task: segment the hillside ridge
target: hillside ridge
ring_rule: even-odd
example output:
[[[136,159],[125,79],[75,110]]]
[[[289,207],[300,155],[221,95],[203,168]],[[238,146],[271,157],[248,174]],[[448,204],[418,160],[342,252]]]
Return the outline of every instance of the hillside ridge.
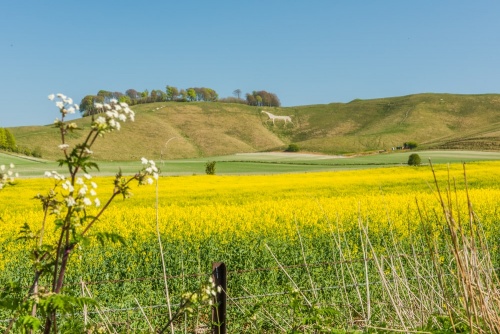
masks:
[[[404,96],[363,100],[357,99],[347,103],[336,103],[289,107],[259,107],[236,104],[213,102],[193,102],[189,103],[161,102],[131,106],[136,113],[136,122],[123,124],[121,131],[107,135],[105,140],[100,140],[94,148],[96,160],[133,160],[145,156],[164,159],[176,159],[227,155],[232,154],[284,150],[290,142],[297,144],[303,151],[327,154],[342,154],[371,151],[390,151],[408,141],[416,141],[420,148],[441,149],[500,150],[500,94],[465,95],[424,93]],[[33,149],[40,146],[43,158],[54,159],[59,157],[59,136],[56,129],[49,125],[9,128],[14,135],[18,144]],[[274,123],[262,110],[268,111],[277,116],[290,116],[294,123],[285,123],[277,118]],[[69,136],[70,145],[81,141],[86,131],[77,131]],[[89,119],[85,117],[74,121],[84,130],[89,127]]]

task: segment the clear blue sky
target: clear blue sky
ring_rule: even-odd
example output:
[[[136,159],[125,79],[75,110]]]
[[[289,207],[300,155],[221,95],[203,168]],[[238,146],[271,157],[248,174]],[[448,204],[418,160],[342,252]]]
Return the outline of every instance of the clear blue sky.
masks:
[[[50,124],[58,115],[53,103],[46,99],[49,93],[64,93],[79,103],[85,95],[94,94],[101,89],[124,92],[131,87],[137,90],[165,89],[168,84],[179,88],[208,87],[217,91],[220,97],[229,97],[236,88],[245,93],[255,90],[265,90],[277,94],[284,106],[347,102],[356,98],[366,99],[429,92],[472,94],[500,92],[500,1],[425,0],[411,1],[337,0],[175,1],[79,1],[1,0],[0,5],[0,127]]]

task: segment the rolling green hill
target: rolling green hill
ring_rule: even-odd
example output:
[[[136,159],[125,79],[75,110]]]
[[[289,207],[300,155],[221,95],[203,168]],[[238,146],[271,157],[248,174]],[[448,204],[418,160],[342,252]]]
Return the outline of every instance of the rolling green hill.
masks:
[[[363,100],[356,100],[346,103],[275,108],[259,107],[214,102],[184,103],[168,102],[138,105],[131,107],[136,113],[136,122],[123,124],[121,131],[107,135],[94,146],[95,158],[101,160],[136,160],[143,156],[160,157],[164,159],[191,158],[209,156],[219,156],[237,153],[282,150],[290,143],[297,143],[302,151],[335,154],[342,154],[391,149],[408,141],[416,141],[420,148],[435,149],[463,149],[500,151],[500,94],[474,95],[432,94],[418,94],[409,96]],[[49,159],[59,158],[59,137],[56,129],[50,126],[9,127],[19,145],[31,148],[40,147],[44,158]],[[261,110],[266,110],[276,115],[290,115],[294,124],[276,120],[275,126]],[[86,131],[81,131],[71,135],[71,141],[80,142]],[[89,119],[83,118],[76,121],[83,128],[89,124]],[[54,107],[54,119],[57,112]]]

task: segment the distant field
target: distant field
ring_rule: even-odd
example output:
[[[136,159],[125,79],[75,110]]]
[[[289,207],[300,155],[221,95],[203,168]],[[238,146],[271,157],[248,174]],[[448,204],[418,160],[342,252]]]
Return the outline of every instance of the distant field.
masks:
[[[222,175],[298,173],[304,172],[365,169],[379,167],[387,167],[405,165],[411,152],[404,152],[355,156],[335,156],[316,154],[272,152],[264,153],[246,153],[224,156],[192,159],[170,160],[162,160],[157,157],[146,157],[155,160],[162,171],[162,175],[182,175],[205,174],[205,165],[207,161],[217,161],[216,168],[216,173]],[[464,151],[421,151],[417,153],[421,156],[423,164],[428,164],[429,159],[435,164],[478,161],[493,161],[500,160],[500,152]],[[38,159],[29,159],[0,153],[0,164],[14,163],[21,177],[34,177],[43,176],[44,172],[55,170],[61,172],[66,171],[58,166],[56,162]],[[100,171],[92,174],[107,175],[114,175],[120,168],[124,173],[131,174],[141,168],[140,161],[117,161],[107,162],[99,162]]]

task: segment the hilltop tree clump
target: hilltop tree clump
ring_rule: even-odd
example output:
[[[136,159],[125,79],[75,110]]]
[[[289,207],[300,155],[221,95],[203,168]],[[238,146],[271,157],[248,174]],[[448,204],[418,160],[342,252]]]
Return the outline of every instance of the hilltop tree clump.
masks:
[[[79,107],[82,116],[88,116],[93,115],[97,113],[99,113],[99,109],[95,107],[96,104],[100,104],[104,103],[104,99],[102,96],[94,95],[86,95],[81,101]]]
[[[79,107],[82,116],[89,116],[103,112],[102,108],[95,107],[98,105],[109,104],[109,101],[114,100],[132,105],[159,102],[215,102],[236,103],[247,104],[253,106],[258,106],[277,107],[281,106],[280,101],[276,94],[263,90],[247,93],[245,99],[240,97],[242,93],[240,89],[236,89],[233,93],[236,97],[231,97],[220,99],[218,94],[214,89],[205,87],[191,87],[184,89],[180,89],[174,86],[166,85],[164,90],[151,90],[146,89],[141,92],[131,88],[125,91],[125,93],[100,90],[94,95],[87,95],[81,101]]]
[[[260,106],[279,107],[281,104],[279,99],[276,94],[267,92],[268,91],[261,90],[263,91],[253,91],[252,94],[246,94],[246,99],[248,104],[254,106]]]

